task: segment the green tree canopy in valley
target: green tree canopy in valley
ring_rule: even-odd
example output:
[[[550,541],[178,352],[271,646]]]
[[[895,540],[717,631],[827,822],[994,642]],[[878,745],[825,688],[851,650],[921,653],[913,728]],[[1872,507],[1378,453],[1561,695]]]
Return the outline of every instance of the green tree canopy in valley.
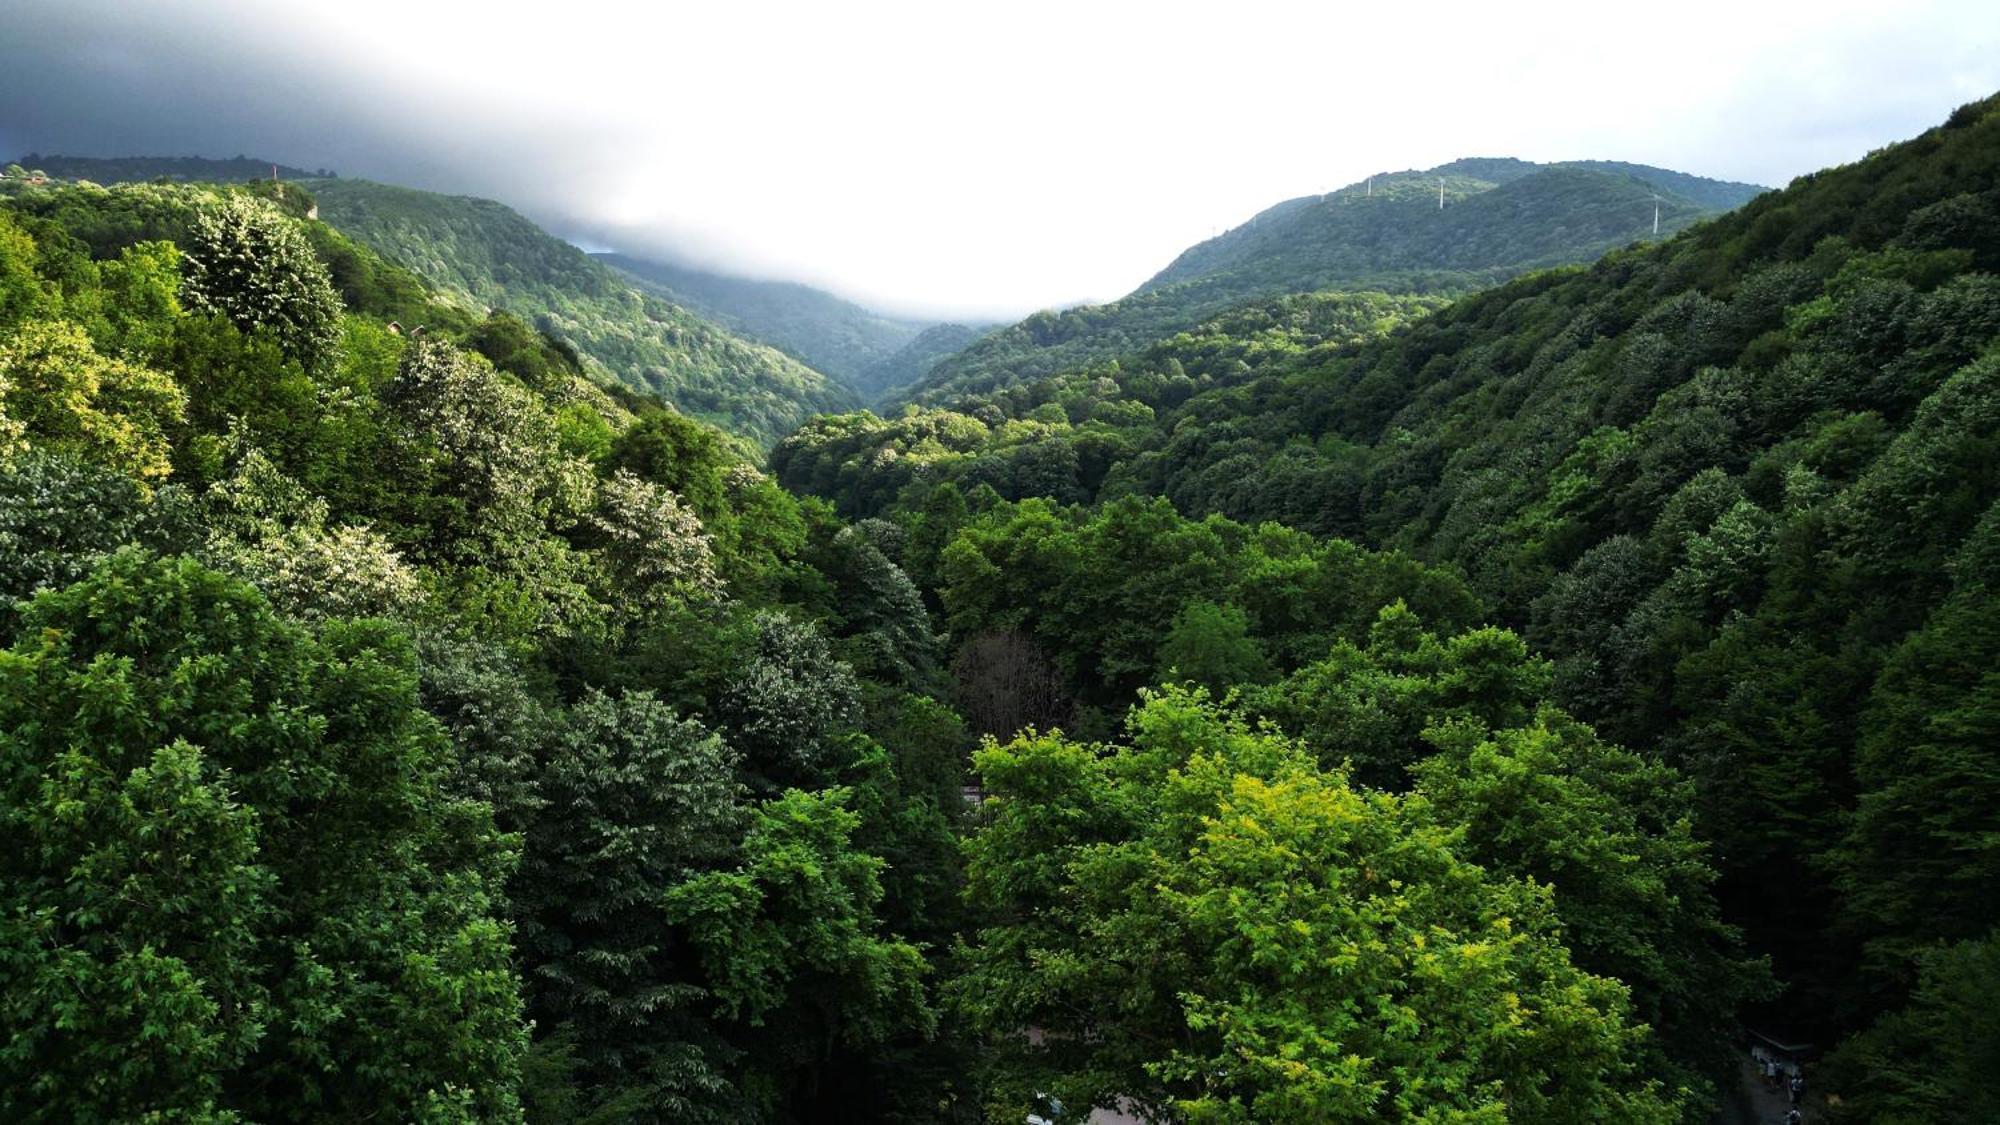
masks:
[[[1023,1112],[1034,1093],[1052,1093],[1067,1106],[1131,1104],[1191,1121],[1335,1120],[1677,1121],[1676,1096],[1642,1077],[1645,1030],[1631,1020],[1626,989],[1573,966],[1548,889],[1467,863],[1425,799],[1360,790],[1292,742],[1223,714],[1197,693],[1151,696],[1129,718],[1126,744],[1092,747],[1049,734],[986,747],[975,759],[994,804],[968,855],[969,895],[986,916],[954,996],[987,1041],[997,1117]]]
[[[448,791],[453,745],[418,704],[414,655],[406,638],[382,622],[329,621],[313,634],[280,619],[255,589],[185,561],[157,561],[126,551],[68,590],[41,595],[24,610],[16,644],[0,655],[0,865],[1,991],[8,997],[10,1037],[0,1053],[0,1100],[13,1120],[288,1119],[303,1107],[320,1116],[480,1121],[518,1115],[515,1086],[526,1035],[501,894],[516,843],[495,831],[490,808]]]

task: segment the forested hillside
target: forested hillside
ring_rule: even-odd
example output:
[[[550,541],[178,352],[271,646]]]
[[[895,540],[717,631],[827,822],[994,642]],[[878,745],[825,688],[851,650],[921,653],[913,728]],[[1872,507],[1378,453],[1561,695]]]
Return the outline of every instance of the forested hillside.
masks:
[[[850,519],[877,516],[926,488],[949,480],[963,488],[989,487],[1006,500],[1041,496],[1074,503],[1095,500],[1111,469],[1155,444],[1171,413],[1205,390],[1269,367],[1380,336],[1447,304],[1445,298],[1335,292],[1286,297],[1237,311],[1122,359],[966,399],[959,409],[918,409],[885,418],[866,412],[815,419],[772,451],[771,468],[789,489],[830,499]],[[1309,508],[1317,497],[1295,487],[1274,490]],[[1265,514],[1294,523],[1312,518],[1303,511]]]
[[[892,400],[937,405],[1130,353],[1258,298],[1330,290],[1446,295],[1466,293],[1540,267],[1586,261],[1636,240],[1673,233],[1702,218],[1738,205],[1764,189],[1638,165],[1588,161],[1546,165],[1505,158],[1460,160],[1428,170],[1386,173],[1322,196],[1303,197],[1275,205],[1238,227],[1189,249],[1132,294],[1109,304],[1038,314],[936,364],[926,377]]]
[[[940,360],[964,349],[991,330],[991,326],[945,323],[930,326],[893,353],[878,360],[860,376],[859,386],[865,398],[872,402],[888,397],[918,381]]]
[[[320,204],[322,218],[379,253],[437,283],[475,309],[502,308],[573,344],[595,371],[635,388],[654,392],[685,411],[761,442],[773,441],[810,415],[851,405],[858,399],[845,387],[775,348],[746,341],[635,284],[628,278],[493,201],[436,194],[358,180],[309,180],[306,185]]]
[[[1704,1123],[1739,1094],[1743,1025],[1823,1045],[1810,1111],[1837,1125],[1995,1119],[2000,904],[2000,95],[1913,140],[1809,177],[1669,239],[1462,296],[1346,289],[1262,295],[1033,380],[971,378],[948,407],[816,417],[754,465],[747,443],[696,415],[768,435],[816,403],[853,404],[811,371],[657,300],[497,205],[345,181],[92,185],[0,176],[0,1120],[30,1122],[1007,1123],[1074,1124],[1113,1106],[1153,1122]],[[1460,209],[1542,206],[1522,185],[1674,195],[1683,217],[1728,201],[1730,186],[1632,180],[1642,169],[1465,161]],[[1262,268],[1248,228],[1139,301]],[[673,397],[600,379],[622,354]],[[1272,225],[1355,203],[1314,199],[1274,208]],[[1423,185],[1377,178],[1382,207]]]
[[[1342,345],[1285,316],[1286,301],[1113,362],[883,422],[868,414],[816,421],[776,450],[780,480],[834,500],[845,513],[915,522],[984,486],[1121,510],[1155,496],[1189,517],[1267,520],[1408,555],[1466,579],[1478,605],[1544,657],[1549,700],[1688,781],[1689,812],[1719,866],[1722,911],[1771,962],[1781,989],[1745,1009],[1747,1018],[1788,1035],[1839,1044],[1826,1069],[1853,1121],[1979,1120],[1996,1109],[1984,1072],[2000,1040],[1965,998],[1997,992],[2000,704],[1994,698],[2000,631],[1992,590],[2000,500],[2000,97],[1965,107],[1924,136],[1801,180],[1661,245],[1615,252],[1592,266],[1544,272],[1462,300],[1366,342]],[[1260,589],[1245,589],[1175,623],[1235,646],[1215,684],[1248,682],[1247,704],[1329,758],[1351,758],[1361,777],[1383,777],[1377,733],[1393,713],[1368,666],[1348,657],[1286,679],[1258,634]],[[1056,564],[995,543],[984,570],[955,544],[942,564],[983,581]],[[1421,779],[1460,736],[1441,727],[1396,768]],[[1071,625],[1034,635],[1055,647]]]
[[[1465,159],[1427,170],[1385,174],[1322,196],[1295,199],[1269,209],[1242,225],[1188,250],[1136,292],[1145,293],[1200,282],[1202,299],[1235,300],[1271,293],[1346,287],[1441,287],[1422,276],[1429,273],[1481,275],[1586,260],[1651,233],[1654,200],[1658,198],[1661,234],[1679,230],[1705,215],[1739,206],[1764,189],[1640,166],[1593,162],[1541,165],[1513,159]],[[1436,207],[1441,181],[1447,205]]]
[[[130,1119],[739,1122],[1022,1120],[1032,1105],[1129,1104],[1157,1117],[1696,1121],[1707,1111],[1736,1003],[1763,994],[1765,973],[1717,914],[1707,851],[1689,830],[1694,791],[1670,766],[1608,744],[1552,704],[1550,670],[1448,569],[1275,525],[1190,517],[1137,498],[1097,508],[940,487],[889,520],[848,523],[739,460],[722,434],[643,395],[596,386],[568,347],[505,312],[477,316],[307,212],[297,187],[7,185],[0,193],[0,987],[0,1116],[33,1123]],[[1329,340],[1367,332],[1402,306],[1336,299],[1295,313]]]
[[[923,322],[885,316],[823,291],[799,283],[738,278],[619,254],[599,254],[594,257],[647,284],[668,300],[719,323],[739,335],[777,347],[819,371],[840,380],[865,401],[872,401],[889,387],[878,382],[874,372],[930,326]]]

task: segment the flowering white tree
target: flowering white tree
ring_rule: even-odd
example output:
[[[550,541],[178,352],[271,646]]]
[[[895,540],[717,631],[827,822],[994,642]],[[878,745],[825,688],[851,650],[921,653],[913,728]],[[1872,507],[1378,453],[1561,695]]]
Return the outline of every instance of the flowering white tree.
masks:
[[[221,314],[245,332],[260,329],[270,332],[290,356],[310,371],[321,370],[333,356],[340,335],[339,320],[343,307],[327,270],[293,220],[266,203],[244,195],[231,194],[197,212],[186,235],[182,299],[190,311]]]
[[[645,610],[674,602],[718,599],[724,590],[714,567],[712,542],[697,515],[671,490],[621,469],[600,486],[598,509],[586,521],[598,539],[598,553],[605,570],[617,585],[614,596]]]
[[[281,611],[301,619],[400,615],[416,605],[424,595],[417,574],[384,537],[363,526],[326,526],[327,505],[279,471],[260,451],[247,451],[232,474],[209,493],[211,537],[203,552],[210,564],[254,583]]]
[[[511,559],[551,523],[566,523],[587,506],[592,484],[588,465],[562,452],[554,418],[531,393],[503,378],[480,357],[465,354],[443,340],[419,339],[408,345],[395,378],[382,395],[401,420],[409,471],[430,476],[436,492],[457,510],[456,514],[438,513],[434,520],[446,540],[438,545],[449,550],[468,550],[482,562]]]

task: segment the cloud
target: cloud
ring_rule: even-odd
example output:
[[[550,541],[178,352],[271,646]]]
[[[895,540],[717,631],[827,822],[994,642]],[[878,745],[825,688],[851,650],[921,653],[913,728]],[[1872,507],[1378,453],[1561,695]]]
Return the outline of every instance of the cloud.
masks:
[[[1476,154],[1624,159],[1773,184],[1914,133],[2000,86],[2000,11],[1988,2],[1632,5],[1443,3],[1356,12],[1335,4],[1116,4],[1023,0],[1003,5],[770,3],[628,5],[605,0],[469,5],[355,0],[330,5],[13,0],[0,53],[0,152],[246,154],[418,186],[501,198],[569,237],[746,273],[808,280],[895,310],[1003,316],[1083,294],[1106,299],[1131,289],[1185,246],[1284,198],[1327,190],[1371,173]]]

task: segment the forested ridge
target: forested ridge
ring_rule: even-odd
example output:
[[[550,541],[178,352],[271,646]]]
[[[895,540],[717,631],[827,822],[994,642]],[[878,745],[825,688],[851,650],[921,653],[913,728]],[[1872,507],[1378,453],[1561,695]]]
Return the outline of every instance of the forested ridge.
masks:
[[[899,370],[890,361],[928,329],[941,326],[880,314],[824,291],[798,283],[740,278],[616,253],[605,253],[592,256],[636,279],[674,303],[712,319],[740,335],[780,348],[818,371],[836,378],[867,402],[902,384],[890,382]]]
[[[934,363],[921,380],[887,396],[892,406],[906,401],[935,406],[970,395],[996,393],[1017,384],[1134,352],[1258,299],[1332,290],[1407,295],[1459,295],[1547,266],[1589,261],[1616,247],[1680,229],[1747,201],[1763,189],[1639,165],[1591,160],[1545,165],[1510,158],[1471,158],[1424,170],[1381,174],[1329,193],[1285,201],[1184,252],[1132,294],[1110,303],[1035,314]]]
[[[1111,356],[884,419],[864,412],[815,418],[753,464],[781,415],[731,413],[603,382],[576,325],[466,299],[514,258],[471,226],[395,251],[387,211],[347,230],[334,207],[294,183],[81,185],[0,178],[0,1101],[6,1120],[734,1122],[1085,1120],[1094,1105],[1163,1121],[1706,1122],[1732,1093],[1745,1020],[1826,1043],[1816,1115],[1897,1123],[1992,1117],[2000,772],[1995,762],[2000,359],[2000,97],[1916,139],[1801,181],[1670,239],[1464,297],[1351,290],[1259,297]]]
[[[660,396],[681,410],[767,445],[813,414],[858,403],[858,397],[844,385],[775,348],[741,338],[650,291],[495,201],[425,192],[353,179],[307,180],[326,220],[356,241],[436,283],[474,309],[501,308],[573,344],[596,374]]]
[[[876,361],[862,373],[859,388],[867,399],[880,400],[917,381],[940,360],[964,349],[990,331],[992,326],[941,322],[926,328],[896,351]]]

